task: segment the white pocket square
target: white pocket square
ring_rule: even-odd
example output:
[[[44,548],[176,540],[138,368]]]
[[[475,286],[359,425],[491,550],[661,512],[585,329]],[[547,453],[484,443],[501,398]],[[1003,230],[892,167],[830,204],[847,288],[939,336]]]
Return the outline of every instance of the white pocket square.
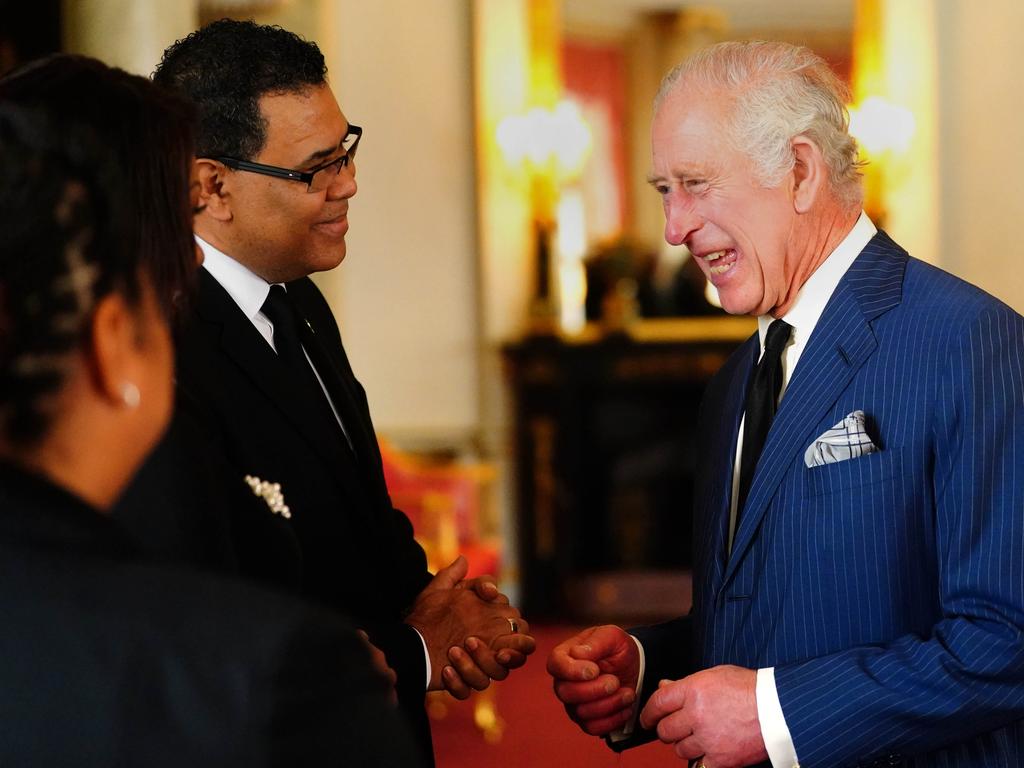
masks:
[[[847,460],[878,452],[878,448],[867,434],[865,427],[865,415],[863,411],[858,410],[849,414],[842,420],[817,438],[807,449],[804,457],[806,466],[811,468]]]

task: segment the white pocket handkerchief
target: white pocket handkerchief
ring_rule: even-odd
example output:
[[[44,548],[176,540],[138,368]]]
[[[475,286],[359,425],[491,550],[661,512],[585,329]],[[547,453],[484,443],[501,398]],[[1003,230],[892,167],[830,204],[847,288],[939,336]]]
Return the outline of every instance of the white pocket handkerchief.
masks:
[[[804,457],[806,466],[810,468],[843,461],[874,453],[879,450],[867,434],[865,427],[865,413],[859,410],[849,414],[841,421],[821,435],[808,447]]]

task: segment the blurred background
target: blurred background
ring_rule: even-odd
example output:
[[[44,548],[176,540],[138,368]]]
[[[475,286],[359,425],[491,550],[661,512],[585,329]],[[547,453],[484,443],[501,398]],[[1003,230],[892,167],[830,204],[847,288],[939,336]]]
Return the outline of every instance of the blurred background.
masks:
[[[464,551],[477,571],[494,571],[540,631],[540,656],[574,627],[597,621],[653,621],[685,611],[689,602],[690,524],[688,500],[696,458],[689,447],[695,410],[706,380],[754,326],[750,319],[726,317],[686,252],[663,244],[660,199],[647,186],[651,101],[662,75],[694,49],[724,39],[769,38],[805,44],[820,53],[850,85],[852,125],[867,160],[865,209],[910,253],[974,282],[1022,312],[1024,290],[1017,225],[1024,217],[1024,137],[1014,105],[1022,68],[1014,42],[1024,25],[1024,4],[1011,0],[722,0],[701,3],[645,0],[0,0],[0,73],[53,50],[82,52],[140,74],[150,74],[165,46],[203,23],[225,16],[278,24],[317,42],[327,58],[330,82],[347,117],[364,128],[346,262],[318,280],[338,319],[352,363],[368,392],[396,504],[409,512],[435,566]],[[568,725],[550,693],[540,657],[518,676],[463,705],[433,701],[440,765],[651,765],[672,759],[655,745],[618,758]]]

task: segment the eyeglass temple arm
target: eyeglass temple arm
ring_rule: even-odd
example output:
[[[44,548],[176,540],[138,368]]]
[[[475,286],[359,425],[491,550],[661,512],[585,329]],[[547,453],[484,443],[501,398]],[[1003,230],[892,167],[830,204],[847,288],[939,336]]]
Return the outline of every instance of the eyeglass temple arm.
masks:
[[[234,169],[238,170],[258,172],[265,175],[273,176],[278,178],[302,181],[307,181],[305,177],[307,174],[257,163],[225,157],[218,157],[217,160]]]

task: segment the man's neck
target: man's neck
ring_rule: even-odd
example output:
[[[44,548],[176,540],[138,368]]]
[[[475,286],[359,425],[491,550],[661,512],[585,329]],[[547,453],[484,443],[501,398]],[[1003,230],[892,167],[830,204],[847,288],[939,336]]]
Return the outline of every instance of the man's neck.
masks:
[[[777,318],[782,317],[791,306],[797,295],[806,282],[836,249],[853,228],[859,218],[860,210],[859,206],[841,206],[836,203],[824,206],[818,211],[808,214],[809,218],[801,222],[801,232],[795,234],[792,251],[795,264],[793,278],[790,282],[790,292],[770,314]]]
[[[206,243],[212,246],[222,253],[229,256],[240,263],[245,264],[244,260],[235,255],[237,250],[229,239],[222,236],[218,228],[209,226],[207,222],[203,222],[198,217],[194,226],[194,233]]]

